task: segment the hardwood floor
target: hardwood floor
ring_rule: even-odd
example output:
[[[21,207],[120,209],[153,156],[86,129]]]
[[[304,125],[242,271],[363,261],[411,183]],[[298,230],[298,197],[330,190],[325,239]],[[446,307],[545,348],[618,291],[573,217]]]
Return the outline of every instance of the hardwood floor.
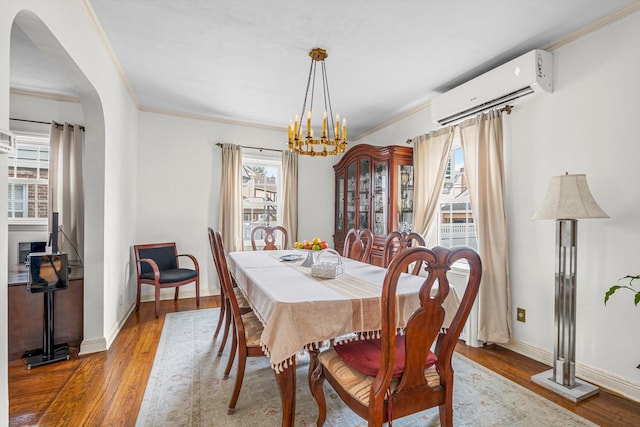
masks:
[[[186,311],[196,309],[194,298],[180,301],[161,301],[161,318],[154,319],[154,303],[143,303],[139,313],[133,313],[108,351],[77,357],[77,348],[71,360],[27,370],[24,359],[10,361],[8,370],[10,426],[40,425],[45,426],[134,426],[143,396],[164,322],[164,313],[175,311]],[[498,346],[492,345],[478,349],[459,344],[456,351],[515,382],[597,424],[604,426],[625,426],[640,425],[640,404],[603,391],[598,395],[578,404],[570,402],[534,383],[530,379],[531,375],[549,369],[545,365]],[[215,297],[202,297],[200,309],[217,307],[220,301]]]

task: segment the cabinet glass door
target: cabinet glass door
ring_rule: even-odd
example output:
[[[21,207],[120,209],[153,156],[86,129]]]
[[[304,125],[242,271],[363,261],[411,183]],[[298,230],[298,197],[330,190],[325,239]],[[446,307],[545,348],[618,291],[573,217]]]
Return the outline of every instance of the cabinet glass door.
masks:
[[[369,229],[370,227],[370,176],[369,165],[370,163],[368,159],[360,159],[359,164],[359,174],[358,197],[359,202],[358,209],[359,213],[358,226],[361,229]]]
[[[337,176],[335,193],[336,197],[335,203],[336,209],[336,216],[335,220],[336,230],[342,231],[344,228],[344,217],[345,193],[344,184],[345,182],[344,175],[342,175],[338,177]]]
[[[356,212],[356,163],[354,162],[348,165],[347,172],[347,179],[346,202],[346,229],[349,230],[355,228],[356,220],[355,216]]]
[[[373,233],[377,235],[384,235],[388,234],[387,228],[388,202],[389,198],[388,189],[388,172],[386,164],[375,164],[374,169],[374,179],[373,183],[374,201],[374,220]]]
[[[399,187],[400,200],[398,224],[398,231],[411,231],[413,228],[413,206],[414,200],[413,169],[413,165],[399,165],[398,175],[400,188]]]

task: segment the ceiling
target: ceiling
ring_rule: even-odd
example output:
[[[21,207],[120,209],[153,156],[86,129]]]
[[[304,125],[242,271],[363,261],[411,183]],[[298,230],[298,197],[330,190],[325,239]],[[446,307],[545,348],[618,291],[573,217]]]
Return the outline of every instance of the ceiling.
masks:
[[[637,0],[404,0],[388,1],[356,0],[293,1],[261,0],[230,1],[220,0],[85,0],[102,28],[140,108],[149,111],[165,111],[284,128],[290,119],[301,110],[311,60],[307,54],[314,46],[326,49],[329,55],[325,61],[334,113],[348,117],[349,134],[356,138],[380,125],[421,107],[436,95],[534,48],[544,48],[631,4]],[[11,89],[76,96],[75,88],[40,54],[38,47],[14,24],[11,43]],[[324,110],[320,95],[316,94],[315,111]]]

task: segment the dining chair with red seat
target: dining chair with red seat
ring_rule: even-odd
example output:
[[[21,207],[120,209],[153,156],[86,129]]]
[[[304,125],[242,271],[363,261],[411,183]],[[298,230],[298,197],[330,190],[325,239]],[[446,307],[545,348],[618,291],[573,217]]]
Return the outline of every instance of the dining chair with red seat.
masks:
[[[227,340],[231,323],[231,311],[229,307],[229,302],[227,298],[225,298],[225,291],[220,280],[220,311],[216,328],[213,336],[214,340],[217,338],[223,324],[224,324],[224,328],[221,342],[218,351],[218,356],[222,356]],[[243,314],[251,311],[252,309],[241,290],[237,286],[232,277],[233,288],[240,311]],[[215,264],[214,241],[214,230],[209,226],[208,233],[211,253]]]
[[[373,245],[373,235],[371,231],[367,229],[358,230],[354,229],[350,229],[346,234],[343,249],[342,256],[359,261],[369,263]]]
[[[141,293],[141,284],[148,284],[155,287],[155,319],[159,317],[160,290],[164,288],[175,287],[174,299],[177,300],[179,295],[179,287],[188,284],[195,282],[196,304],[199,308],[200,303],[199,284],[199,265],[197,259],[191,254],[179,254],[175,241],[165,243],[158,243],[134,245],[134,254],[136,263],[137,279],[137,293],[135,310],[139,312]],[[188,257],[191,261],[193,268],[181,268],[179,264],[179,257]]]
[[[387,269],[381,297],[381,338],[358,340],[336,345],[325,351],[310,350],[309,385],[318,407],[317,426],[323,426],[327,415],[323,385],[325,378],[348,407],[361,417],[367,420],[369,426],[382,426],[383,423],[438,406],[441,426],[453,426],[453,397],[454,375],[452,364],[452,356],[459,336],[467,319],[479,289],[482,269],[480,257],[473,249],[462,247],[451,249],[437,247],[432,250],[424,247],[416,247],[405,250],[396,256]],[[397,335],[397,299],[396,292],[399,279],[411,264],[420,261],[425,263],[427,275],[424,279],[418,293],[420,305],[410,317],[401,334]],[[467,286],[463,297],[450,324],[445,326],[445,312],[443,305],[450,288],[446,273],[455,262],[463,259],[468,262],[470,270]]]
[[[382,266],[386,268],[388,267],[394,257],[408,248],[418,246],[425,246],[424,238],[418,233],[414,232],[406,232],[392,231],[386,236],[383,248],[383,257]],[[415,275],[419,274],[422,266],[422,262],[416,262],[413,266],[409,266],[409,271]]]
[[[262,350],[261,337],[263,326],[253,311],[242,314],[233,287],[233,281],[228,266],[220,233],[212,230],[213,253],[214,261],[225,296],[228,301],[232,322],[232,350],[225,371],[224,377],[227,378],[231,369],[236,352],[239,356],[236,371],[236,378],[227,413],[232,414],[235,410],[241,389],[245,370],[247,357],[266,356]]]
[[[253,228],[251,232],[251,240],[252,248],[254,251],[258,250],[258,235],[262,235],[262,240],[264,244],[263,250],[277,250],[279,249],[276,245],[278,234],[280,234],[282,239],[282,245],[280,249],[287,249],[288,247],[288,237],[287,230],[281,226],[264,226],[260,225]]]

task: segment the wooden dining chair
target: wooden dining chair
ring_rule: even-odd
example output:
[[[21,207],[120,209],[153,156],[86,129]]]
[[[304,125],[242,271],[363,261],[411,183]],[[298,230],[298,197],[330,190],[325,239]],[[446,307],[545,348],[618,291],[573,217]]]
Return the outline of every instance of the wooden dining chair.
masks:
[[[392,231],[386,236],[383,248],[383,255],[382,266],[386,268],[388,267],[394,257],[408,248],[418,246],[425,246],[424,238],[419,234],[415,232],[406,232]],[[408,272],[415,275],[419,274],[422,266],[422,262],[416,262],[413,266],[409,266]]]
[[[237,351],[238,357],[235,382],[227,413],[232,414],[237,403],[242,386],[247,357],[265,356],[261,344],[261,337],[263,326],[253,311],[242,314],[233,287],[233,281],[227,263],[222,238],[219,232],[212,231],[214,262],[220,278],[221,285],[224,289],[224,293],[231,312],[232,326],[232,345],[231,352],[223,377],[227,379]]]
[[[262,240],[264,244],[263,250],[276,250],[280,249],[276,245],[278,231],[282,237],[282,245],[281,249],[285,249],[288,248],[288,235],[286,229],[281,226],[255,226],[251,232],[251,240],[252,248],[255,252],[257,249],[257,241],[256,239],[258,234],[262,236]]]
[[[175,293],[174,299],[178,300],[180,286],[195,282],[196,304],[199,308],[200,301],[199,272],[198,260],[191,254],[178,254],[176,242],[160,243],[134,245],[134,254],[136,263],[137,279],[137,293],[135,310],[139,312],[141,293],[141,284],[148,284],[155,287],[155,319],[159,317],[160,290],[164,288],[175,287]],[[194,268],[180,268],[179,263],[179,257],[188,257],[191,261]]]
[[[346,234],[343,249],[342,256],[359,261],[369,263],[373,245],[373,235],[371,231],[367,229],[358,230],[354,229],[350,229]]]
[[[225,298],[224,289],[218,272],[220,287],[220,311],[217,324],[215,329],[213,339],[217,339],[222,326],[224,323],[224,328],[221,343],[220,343],[217,355],[221,356],[226,345],[231,323],[231,312],[228,299]],[[241,290],[237,286],[232,274],[232,280],[233,288],[239,308],[242,314],[249,313],[252,309]],[[214,241],[214,231],[210,226],[208,229],[208,234],[211,252],[215,264]]]
[[[380,426],[384,423],[433,407],[439,407],[440,425],[453,427],[453,396],[454,374],[451,361],[458,338],[470,312],[479,288],[482,268],[480,258],[474,250],[464,247],[449,249],[437,247],[432,250],[422,247],[415,247],[406,250],[397,255],[388,267],[383,286],[381,301],[381,338],[352,341],[345,344],[338,344],[323,352],[310,351],[309,385],[319,410],[317,426],[322,426],[326,418],[326,403],[323,388],[325,378],[349,408],[368,421],[368,426]],[[419,261],[425,262],[427,274],[419,291],[420,306],[410,317],[402,334],[397,334],[397,300],[396,291],[399,279],[409,265]],[[455,261],[466,259],[470,269],[468,282],[463,298],[448,328],[444,327],[445,311],[442,304],[451,289],[446,274]]]

